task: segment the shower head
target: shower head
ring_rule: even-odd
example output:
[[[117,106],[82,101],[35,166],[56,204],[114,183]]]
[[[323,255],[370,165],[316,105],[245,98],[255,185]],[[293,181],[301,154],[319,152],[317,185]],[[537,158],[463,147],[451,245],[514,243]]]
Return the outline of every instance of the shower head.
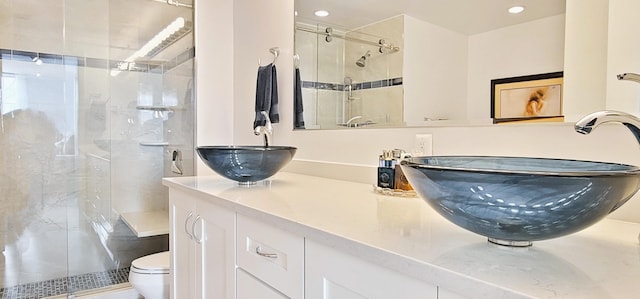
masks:
[[[366,63],[365,62],[367,58],[371,56],[371,54],[369,50],[367,52],[356,61],[356,65],[360,67],[365,67]]]

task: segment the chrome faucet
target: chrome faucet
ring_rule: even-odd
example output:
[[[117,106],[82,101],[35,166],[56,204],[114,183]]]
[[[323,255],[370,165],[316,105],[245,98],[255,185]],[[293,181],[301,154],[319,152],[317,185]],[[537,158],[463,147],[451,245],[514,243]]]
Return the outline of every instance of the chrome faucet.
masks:
[[[261,114],[265,117],[266,121],[264,126],[257,126],[254,130],[254,134],[257,135],[264,135],[264,146],[267,147],[272,143],[272,139],[273,129],[268,113],[265,111],[261,111]]]
[[[596,127],[603,123],[612,122],[617,122],[626,126],[632,133],[640,144],[640,119],[628,113],[617,111],[606,110],[595,112],[584,117],[575,124],[575,129],[578,133],[585,134],[589,134]],[[618,80],[626,80],[640,83],[640,75],[633,73],[624,73],[616,75]]]
[[[363,116],[355,116],[351,118],[345,123],[345,126],[350,127],[354,126],[353,127],[357,126],[357,124],[352,124],[353,121],[359,119],[363,118],[361,117]]]
[[[621,73],[623,74],[618,74],[617,77],[618,80],[627,80],[640,83],[640,76],[639,74],[631,73]]]
[[[633,134],[639,143],[640,145],[640,119],[630,114],[617,111],[606,110],[595,112],[584,117],[576,123],[574,127],[577,132],[585,135],[591,133],[591,131],[601,124],[609,122],[617,122],[626,126]]]

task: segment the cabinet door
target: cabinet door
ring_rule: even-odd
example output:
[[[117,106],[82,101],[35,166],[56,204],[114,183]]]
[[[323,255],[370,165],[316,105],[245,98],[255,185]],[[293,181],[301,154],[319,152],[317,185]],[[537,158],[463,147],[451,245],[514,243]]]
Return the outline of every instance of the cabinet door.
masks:
[[[238,267],[237,272],[237,299],[286,299],[289,298],[275,290],[244,271]]]
[[[198,258],[196,265],[196,272],[199,276],[195,286],[198,291],[197,298],[216,299],[233,299],[235,295],[235,212],[210,204],[200,201],[197,206],[198,213],[194,236],[197,244],[196,251]]]
[[[305,299],[361,299],[366,298],[377,299],[395,298],[412,299],[419,299],[437,298],[437,287],[429,284],[362,260],[356,257],[342,253],[326,246],[307,240],[305,246]]]
[[[191,198],[182,192],[170,188],[170,240],[171,262],[171,270],[172,278],[170,290],[171,298],[175,299],[190,298],[195,298],[194,286],[195,276],[195,271],[193,267],[195,263],[195,245],[191,235],[191,226],[195,217],[195,203]]]

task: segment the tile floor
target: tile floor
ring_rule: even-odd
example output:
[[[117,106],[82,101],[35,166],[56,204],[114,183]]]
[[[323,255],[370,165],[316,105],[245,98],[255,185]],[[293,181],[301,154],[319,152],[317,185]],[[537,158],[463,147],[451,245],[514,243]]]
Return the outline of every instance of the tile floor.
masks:
[[[60,278],[8,287],[0,288],[0,299],[38,299],[66,294],[70,291],[75,292],[86,290],[108,287],[108,286],[117,285],[128,282],[129,267],[120,269],[77,275],[66,278]],[[109,297],[97,297],[96,298],[106,299]],[[92,297],[81,297],[84,298],[94,298]],[[118,298],[124,297],[113,297],[113,299]]]
[[[111,289],[100,290],[97,292],[93,292],[89,294],[82,294],[78,295],[73,299],[145,299],[140,295],[127,283],[119,287]],[[66,299],[65,297],[61,299]]]

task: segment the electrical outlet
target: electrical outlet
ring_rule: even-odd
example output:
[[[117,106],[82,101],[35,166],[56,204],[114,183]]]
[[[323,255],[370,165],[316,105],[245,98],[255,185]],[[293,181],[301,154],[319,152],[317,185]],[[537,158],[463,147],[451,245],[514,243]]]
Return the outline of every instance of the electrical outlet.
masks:
[[[433,154],[432,149],[432,145],[433,141],[432,138],[432,134],[417,134],[415,138],[415,151],[414,155],[430,156]]]

